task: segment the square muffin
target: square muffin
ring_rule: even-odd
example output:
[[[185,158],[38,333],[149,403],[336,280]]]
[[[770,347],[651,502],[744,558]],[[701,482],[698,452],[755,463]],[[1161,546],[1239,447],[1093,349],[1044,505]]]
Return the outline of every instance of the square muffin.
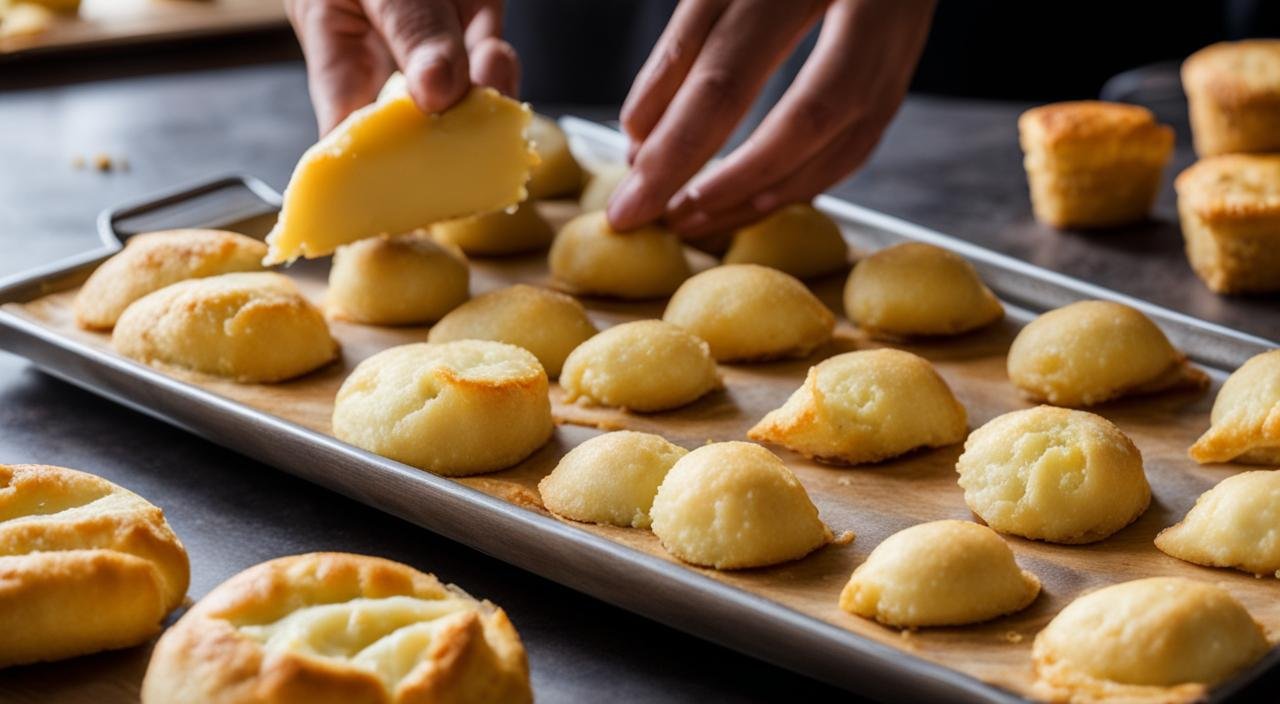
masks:
[[[1182,65],[1182,82],[1188,98],[1194,145],[1199,156],[1204,157],[1230,153],[1250,153],[1280,151],[1280,41],[1273,38],[1214,44],[1194,53]]]
[[[1196,272],[1212,290],[1221,293],[1267,292],[1280,290],[1280,155],[1231,154],[1203,159],[1181,173],[1175,181],[1179,212],[1189,261]]]
[[[1139,106],[1099,101],[1075,101],[1043,105],[1021,114],[1018,124],[1035,217],[1040,221],[1056,228],[1101,228],[1133,223],[1147,217],[1159,188],[1163,169],[1171,155],[1174,138],[1172,128],[1157,123],[1150,111]]]

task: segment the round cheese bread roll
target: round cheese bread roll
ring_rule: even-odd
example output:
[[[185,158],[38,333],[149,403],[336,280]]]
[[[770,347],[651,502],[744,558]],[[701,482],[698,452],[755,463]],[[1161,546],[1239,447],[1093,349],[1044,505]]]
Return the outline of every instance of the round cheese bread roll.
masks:
[[[1208,384],[1208,376],[1187,362],[1186,357],[1173,347],[1160,329],[1142,313],[1126,305],[1107,301],[1082,301],[1043,314],[1026,326],[1014,340],[1007,358],[1007,369],[1010,379],[1032,400],[1064,406],[1090,406],[1127,395],[1156,392],[1176,388],[1202,388]]]
[[[628,166],[624,164],[606,164],[594,169],[589,177],[580,197],[579,204],[584,212],[605,210],[614,191],[629,172]]]
[[[681,243],[675,234],[655,224],[624,233],[615,232],[609,225],[604,212],[591,212],[579,216],[565,224],[556,237],[549,254],[550,272],[556,284],[570,293],[631,299],[658,298],[671,295],[690,274],[690,268]]]
[[[747,433],[750,439],[780,445],[811,458],[833,463],[857,464],[881,461],[923,447],[939,447],[963,441],[967,428],[966,411],[928,361],[901,350],[880,349],[851,352],[832,357],[809,369],[803,385],[779,408],[769,413]]]
[[[1098,702],[1102,701],[1153,702],[1199,701],[1210,687],[1259,660],[1270,648],[1262,628],[1243,606],[1225,590],[1209,583],[1181,578],[1157,577],[1115,584],[1078,598],[1059,613],[1034,640],[1033,657],[1038,677],[1033,693],[1047,701]]]
[[[577,195],[583,186],[584,172],[570,151],[567,137],[555,120],[535,113],[528,128],[527,136],[532,141],[540,161],[533,166],[527,186],[528,199],[544,199]]]
[[[1037,576],[1019,568],[1008,545],[990,528],[966,521],[941,520],[917,525],[895,533],[874,549],[865,562],[855,570],[840,596],[840,607],[845,611],[896,627],[954,626],[981,622],[1022,610],[1034,600],[1041,589]]]
[[[554,230],[548,221],[540,214],[532,201],[525,200],[512,211],[502,210],[439,223],[432,226],[431,233],[437,240],[457,247],[467,254],[477,256],[497,256],[524,253],[546,248],[554,238]]]
[[[1211,412],[1211,427],[1189,448],[1190,457],[1200,463],[1233,462],[1256,464],[1280,464],[1280,350],[1273,350],[1255,356],[1230,375],[1218,393]]]
[[[482,295],[456,308],[430,329],[429,342],[446,342],[465,339],[493,340],[519,346],[533,353],[551,378],[558,377],[566,358],[572,350],[597,333],[597,329],[587,316],[585,309],[577,300],[565,294],[533,286],[519,284]]]
[[[375,557],[335,553],[315,553],[275,559],[252,567],[222,583],[191,608],[156,644],[142,686],[141,699],[144,704],[188,703],[193,704],[319,704],[349,702],[408,704],[418,702],[519,703],[532,701],[526,653],[517,632],[503,610],[405,565]]]
[[[649,512],[658,488],[671,468],[687,451],[657,435],[631,431],[616,431],[593,437],[576,447],[563,457],[552,473],[543,479],[538,486],[545,507],[554,514],[572,520],[625,527],[648,528],[651,522]]]
[[[775,211],[760,221],[737,231],[723,260],[727,264],[751,263],[774,268],[799,278],[813,278],[841,270],[848,263],[847,245],[837,225],[827,216],[808,204],[792,204]]]
[[[725,569],[760,567],[799,559],[832,540],[832,533],[820,519],[818,512],[801,483],[781,460],[760,445],[743,442],[722,442],[699,447],[678,460],[661,483],[651,509],[652,529],[666,550],[679,559],[696,565]]]
[[[303,296],[291,279],[274,272],[228,274],[179,282],[143,297],[127,308],[114,329],[111,343],[120,354],[145,363],[162,363],[234,379],[241,382],[276,382],[302,375],[334,360],[338,354],[338,346],[331,336],[322,313]]]
[[[129,305],[141,297],[179,281],[227,273],[260,270],[268,248],[263,242],[229,231],[197,229],[181,229],[140,234],[128,239],[123,250],[101,264],[91,275],[77,294],[73,306],[77,324],[90,329],[110,329]]]
[[[992,528],[1000,532],[1056,543],[1076,544],[1100,541],[1136,520],[1148,507],[1151,495],[1140,452],[1120,430],[1105,418],[1086,412],[1043,406],[1000,415],[972,433],[965,443],[965,450],[956,463],[967,506]]]
[[[1004,317],[1003,307],[967,260],[947,250],[929,244],[912,242],[900,244],[881,250],[859,261],[847,281],[844,293],[845,310],[850,320],[873,336],[895,338],[903,337],[953,335],[968,332],[991,324]]]
[[[424,231],[400,235],[369,238],[338,247],[333,256],[327,298],[328,311],[335,318],[372,325],[408,325],[434,322],[469,298],[469,270],[465,257],[457,250],[437,244]]]
[[[516,465],[544,444],[553,432],[546,373],[535,357],[525,349],[494,341],[463,340],[444,343],[416,343],[389,348],[364,360],[354,369],[337,392],[332,420],[335,437],[363,449],[443,476],[461,476],[493,471]]]
[[[1225,479],[1198,498],[1195,504],[1181,522],[1162,531],[1155,539],[1156,546],[1165,553],[1182,560],[1207,566],[1235,568],[1261,576],[1280,576],[1280,488],[1280,473],[1273,470],[1243,472]]]
[[[755,361],[806,356],[831,339],[836,317],[799,280],[778,270],[753,264],[731,264],[719,266],[697,274],[681,285],[668,303],[662,319],[688,330],[709,343],[713,357],[720,361]]]
[[[572,351],[565,361],[559,381],[571,402],[581,399],[598,404],[643,412],[654,412],[683,406],[720,387],[721,381],[706,343],[678,327],[658,320],[642,320],[617,325],[593,337]]]
[[[0,465],[0,600],[0,666],[53,660],[141,644],[159,631],[166,615],[182,603],[189,583],[188,555],[159,509],[141,497],[97,476],[69,469],[39,465]]]

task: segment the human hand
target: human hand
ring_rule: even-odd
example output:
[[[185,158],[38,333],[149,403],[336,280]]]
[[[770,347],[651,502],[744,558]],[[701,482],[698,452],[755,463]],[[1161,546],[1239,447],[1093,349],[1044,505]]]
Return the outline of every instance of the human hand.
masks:
[[[519,63],[513,48],[501,38],[503,0],[285,0],[285,6],[306,57],[309,88],[321,135],[328,132],[351,112],[373,101],[387,78],[398,67],[406,77],[409,93],[423,112],[436,112],[446,109],[465,96],[472,83],[490,86],[511,96],[515,93],[519,79]]]
[[[631,174],[618,188],[607,210],[610,223],[620,231],[661,218],[687,238],[696,240],[744,225],[785,204],[809,200],[859,167],[869,155],[903,99],[926,37],[934,0],[686,0],[680,4],[636,80],[622,108],[622,126],[630,140]],[[708,172],[689,181],[725,142],[770,75],[821,17],[823,24],[815,47],[791,86],[747,140]]]

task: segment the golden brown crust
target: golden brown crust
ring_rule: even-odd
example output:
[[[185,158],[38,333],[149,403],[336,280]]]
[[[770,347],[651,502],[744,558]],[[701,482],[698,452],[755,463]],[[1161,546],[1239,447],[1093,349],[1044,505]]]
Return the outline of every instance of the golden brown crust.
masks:
[[[1204,95],[1223,105],[1244,106],[1260,103],[1280,105],[1280,39],[1256,39],[1243,41],[1215,43],[1194,53],[1182,64],[1182,77],[1185,88],[1193,99]]]
[[[1259,155],[1231,154],[1202,159],[1180,173],[1174,182],[1180,204],[1184,203],[1190,212],[1210,223],[1262,218],[1280,218],[1280,155]]]
[[[1148,109],[1134,105],[1101,101],[1067,101],[1040,106],[1026,111],[1019,118],[1018,124],[1024,147],[1053,148],[1067,144],[1103,140],[1122,140],[1128,142],[1146,142],[1157,147],[1171,145],[1173,136],[1171,127],[1156,123],[1153,115]]]

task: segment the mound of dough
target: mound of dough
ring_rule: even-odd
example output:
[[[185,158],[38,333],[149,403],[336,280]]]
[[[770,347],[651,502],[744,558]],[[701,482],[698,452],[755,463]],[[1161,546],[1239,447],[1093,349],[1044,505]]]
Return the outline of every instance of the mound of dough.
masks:
[[[679,326],[707,341],[715,358],[720,361],[757,361],[792,357],[803,358],[830,340],[834,329],[835,317],[799,280],[778,270],[753,264],[731,264],[716,267],[700,273],[686,281],[672,297],[663,315],[664,320]]]
[[[813,278],[839,271],[847,265],[848,248],[838,227],[829,217],[807,204],[792,204],[776,211],[760,221],[737,231],[723,260],[727,264],[750,263],[774,268],[799,278]]]
[[[780,445],[806,456],[831,463],[857,464],[881,461],[923,447],[939,447],[963,441],[967,428],[967,413],[929,362],[911,353],[887,348],[852,352],[834,356],[809,369],[803,385],[791,395],[783,406],[769,413],[747,433],[752,440]]]
[[[464,340],[441,343],[415,343],[389,348],[364,360],[352,371],[337,393],[331,422],[335,437],[368,451],[444,476],[463,476],[499,470],[519,463],[547,442],[553,431],[546,373],[534,355],[524,349],[497,341]]]
[[[61,659],[105,650],[135,646],[157,634],[166,615],[182,603],[189,583],[188,553],[168,525],[161,510],[135,494],[94,475],[60,467],[0,464],[0,595],[0,666]]]
[[[653,531],[667,551],[679,559],[696,565],[725,569],[760,567],[799,559],[831,541],[833,537],[799,480],[781,460],[763,447],[748,442],[723,442],[704,445],[678,460],[661,483],[651,509]]]
[[[648,528],[651,523],[649,512],[659,486],[671,468],[687,451],[657,435],[631,431],[616,431],[597,436],[584,442],[565,455],[553,471],[539,483],[538,487],[545,507],[554,514],[572,520],[625,527]]]
[[[460,252],[440,245],[422,231],[403,235],[374,237],[339,247],[334,254],[330,272],[327,299],[328,310],[333,317],[360,323],[378,325],[401,325],[429,323],[437,320],[469,298],[469,271],[466,259]]]
[[[293,281],[283,275],[267,272],[228,274],[179,282],[143,297],[125,309],[114,330],[111,344],[123,355],[148,364],[161,363],[230,378],[247,383],[281,381],[307,373],[334,360],[338,354],[338,346],[329,333],[323,314],[302,295]]]
[[[594,169],[587,181],[579,200],[579,204],[583,211],[588,212],[606,209],[610,198],[618,186],[629,173],[629,167],[624,164],[607,164]]]
[[[532,169],[527,187],[529,199],[545,199],[578,195],[583,187],[585,173],[570,151],[567,136],[553,119],[534,113],[526,135],[532,141],[539,160]]]
[[[1270,649],[1263,629],[1231,594],[1212,584],[1183,578],[1159,577],[1114,584],[1078,598],[1059,613],[1034,639],[1033,658],[1038,677],[1033,693],[1048,701],[1094,702],[1099,701],[1154,702],[1201,701],[1208,687],[1220,682],[1260,659]]]
[[[267,249],[264,243],[236,233],[220,230],[182,229],[139,234],[128,239],[124,249],[97,267],[79,291],[73,305],[77,323],[87,329],[111,329],[129,304],[148,294],[182,280],[207,277],[220,274],[261,270]]]
[[[1162,531],[1155,539],[1156,546],[1170,556],[1201,565],[1240,569],[1258,576],[1271,575],[1280,577],[1280,503],[1280,473],[1272,470],[1246,472],[1227,478],[1202,495],[1181,522]]]
[[[318,702],[381,702],[387,704],[422,702],[526,703],[532,701],[527,658],[518,634],[503,610],[408,566],[375,557],[335,553],[315,553],[281,558],[256,565],[222,583],[191,608],[156,644],[142,686],[141,699],[144,704],[179,702],[271,702],[283,704]]]
[[[559,376],[565,360],[571,351],[598,332],[577,300],[565,294],[533,286],[519,284],[482,295],[460,306],[441,319],[429,332],[429,342],[446,342],[465,339],[493,340],[518,346],[533,352],[551,379]]]
[[[942,520],[916,525],[895,533],[874,549],[865,562],[855,570],[840,596],[840,607],[845,611],[896,627],[954,626],[982,622],[1019,611],[1028,606],[1040,592],[1040,581],[1035,575],[1019,568],[1008,545],[990,528],[966,521]]]
[[[680,328],[658,320],[642,320],[617,325],[589,339],[570,353],[564,364],[559,380],[570,402],[581,399],[603,405],[643,412],[667,410],[691,403],[711,391],[721,387],[721,380],[706,343]]]
[[[881,250],[859,261],[848,279],[844,292],[844,306],[849,319],[873,336],[895,338],[922,336],[957,335],[990,325],[1003,317],[1004,308],[967,260],[947,250],[929,244],[912,242],[900,244]]]
[[[1218,394],[1211,412],[1211,427],[1190,447],[1189,456],[1199,463],[1238,462],[1252,464],[1280,464],[1280,350],[1272,350],[1253,357],[1228,377]]]
[[[1124,396],[1176,389],[1204,388],[1208,383],[1208,376],[1187,362],[1186,357],[1173,347],[1160,329],[1142,313],[1126,305],[1107,301],[1081,301],[1043,314],[1026,326],[1015,339],[1008,354],[1007,369],[1010,378],[1031,400],[1072,407],[1090,406]]]
[[[591,212],[579,216],[565,224],[556,237],[549,254],[549,270],[557,285],[570,293],[631,299],[659,298],[672,294],[691,273],[682,245],[675,234],[661,227],[653,225],[622,233],[612,230],[603,212]]]
[[[1000,415],[972,433],[965,443],[965,450],[956,463],[967,506],[993,529],[1001,532],[1054,543],[1076,544],[1100,541],[1136,520],[1148,507],[1151,495],[1140,452],[1120,430],[1106,419],[1088,412],[1041,406]]]
[[[500,256],[524,253],[544,249],[553,241],[555,233],[551,225],[541,215],[532,201],[524,201],[512,211],[503,210],[435,224],[431,229],[432,235],[439,241],[456,246],[468,255],[481,256]]]

